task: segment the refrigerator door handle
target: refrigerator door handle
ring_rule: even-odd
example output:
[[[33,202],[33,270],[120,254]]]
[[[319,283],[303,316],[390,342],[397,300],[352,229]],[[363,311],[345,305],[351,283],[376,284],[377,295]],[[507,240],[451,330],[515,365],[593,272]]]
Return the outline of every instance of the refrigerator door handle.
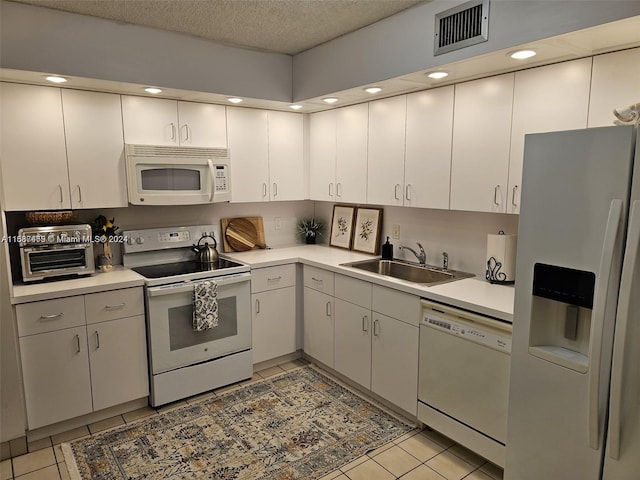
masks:
[[[628,240],[623,264],[617,313],[615,339],[614,343],[615,347],[612,365],[609,426],[609,436],[608,452],[610,457],[615,460],[619,459],[621,428],[622,420],[621,416],[625,349],[627,342],[628,328],[631,315],[632,288],[634,279],[634,266],[638,265],[638,258],[640,254],[640,199],[632,203],[628,235]]]
[[[590,448],[597,450],[599,448],[600,432],[599,414],[600,410],[600,367],[607,300],[613,260],[618,239],[622,214],[623,202],[619,199],[613,199],[610,204],[610,208],[605,232],[605,236],[597,278],[592,318],[593,322],[591,329],[592,338],[590,348],[588,390],[588,431]]]

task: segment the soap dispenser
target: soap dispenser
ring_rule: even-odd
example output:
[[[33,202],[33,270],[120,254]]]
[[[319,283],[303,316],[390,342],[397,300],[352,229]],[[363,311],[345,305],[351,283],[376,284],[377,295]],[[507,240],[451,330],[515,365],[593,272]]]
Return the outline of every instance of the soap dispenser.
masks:
[[[393,258],[393,244],[390,244],[388,235],[386,238],[386,242],[382,246],[382,260],[392,260]]]

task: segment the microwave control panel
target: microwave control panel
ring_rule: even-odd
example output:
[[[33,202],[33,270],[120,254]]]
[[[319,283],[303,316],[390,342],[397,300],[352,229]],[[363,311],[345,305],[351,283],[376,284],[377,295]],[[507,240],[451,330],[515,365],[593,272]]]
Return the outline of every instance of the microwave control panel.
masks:
[[[229,188],[228,173],[228,165],[215,165],[214,192],[227,192]]]

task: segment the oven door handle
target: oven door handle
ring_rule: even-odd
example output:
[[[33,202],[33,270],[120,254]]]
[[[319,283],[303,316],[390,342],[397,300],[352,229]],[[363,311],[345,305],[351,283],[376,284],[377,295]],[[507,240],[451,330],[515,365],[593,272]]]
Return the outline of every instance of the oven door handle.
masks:
[[[195,286],[199,281],[189,281],[191,282],[180,283],[148,288],[148,295],[151,297],[176,294],[188,292],[192,292]],[[242,274],[227,276],[216,279],[208,279],[211,280],[215,280],[219,287],[250,281],[250,273],[244,273]],[[204,279],[200,281],[205,281]]]

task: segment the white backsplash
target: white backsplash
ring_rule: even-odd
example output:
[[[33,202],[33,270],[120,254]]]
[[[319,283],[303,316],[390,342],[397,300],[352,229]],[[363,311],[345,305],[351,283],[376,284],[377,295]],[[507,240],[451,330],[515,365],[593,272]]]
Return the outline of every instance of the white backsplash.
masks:
[[[483,278],[485,274],[486,260],[487,235],[502,230],[506,233],[518,233],[518,215],[439,210],[402,207],[387,207],[383,210],[382,244],[388,235],[394,247],[394,257],[413,261],[417,259],[409,252],[399,250],[401,245],[417,248],[416,242],[421,242],[427,254],[427,264],[442,265],[442,251],[449,253],[449,268],[473,273]],[[315,202],[315,216],[323,219],[330,225],[334,204],[326,202]],[[392,225],[400,225],[400,239],[392,239]],[[328,244],[328,231],[322,241]]]

